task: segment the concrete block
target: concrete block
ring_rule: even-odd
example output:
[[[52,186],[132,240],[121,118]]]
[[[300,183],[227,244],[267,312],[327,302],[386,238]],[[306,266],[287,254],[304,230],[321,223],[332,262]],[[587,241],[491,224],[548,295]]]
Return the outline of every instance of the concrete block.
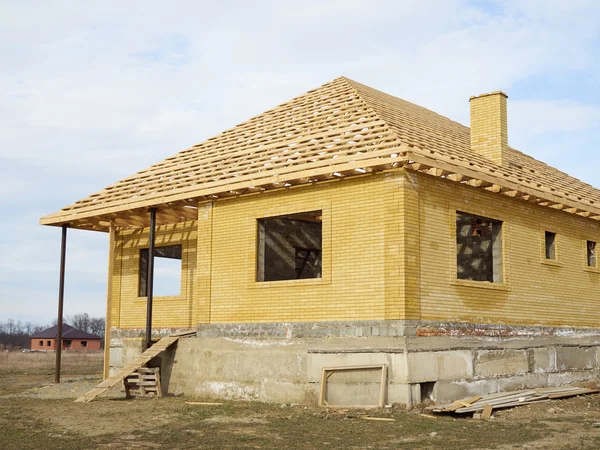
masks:
[[[481,350],[477,352],[475,360],[475,375],[479,377],[492,377],[502,375],[511,375],[521,373],[527,373],[529,369],[527,350]]]
[[[143,351],[143,342],[144,342],[142,338],[123,338],[122,357],[123,365],[133,360],[139,356]]]
[[[533,365],[532,370],[536,373],[541,373],[554,372],[557,370],[556,357],[556,350],[552,347],[543,347],[541,348],[535,348],[531,349],[533,357]]]
[[[596,355],[597,351],[595,347],[556,347],[556,360],[557,370],[562,371],[574,369],[589,369],[597,367],[597,357]]]
[[[281,382],[273,380],[264,380],[261,384],[261,395],[263,400],[275,402],[292,403],[314,403],[310,400],[318,401],[318,397],[314,400],[307,392],[307,388],[306,384],[300,383]]]
[[[407,354],[403,353],[399,353],[397,354],[387,354],[390,362],[390,367],[388,373],[388,383],[408,383],[408,371]]]
[[[123,351],[122,347],[112,347],[111,345],[109,352],[109,359],[110,367],[122,367],[123,365]]]
[[[539,373],[535,374],[525,374],[504,378],[498,378],[498,389],[500,392],[513,391],[547,386],[548,380],[548,374]]]
[[[436,383],[433,392],[433,400],[438,403],[444,403],[478,395],[484,396],[485,395],[498,392],[498,379],[488,379],[486,380],[458,381],[440,381]]]
[[[261,383],[251,383],[253,384],[234,382],[210,381],[206,381],[198,384],[195,388],[195,395],[203,397],[209,397],[229,399],[254,400],[259,400],[261,397]]]
[[[412,393],[410,384],[402,384],[390,384],[387,388],[387,392],[386,403],[391,404],[396,403],[410,406],[413,404],[412,399]]]
[[[558,386],[565,385],[577,382],[592,380],[597,380],[598,374],[598,370],[593,370],[589,371],[565,372],[548,374],[548,386]]]
[[[469,378],[473,377],[473,359],[472,352],[468,350],[458,350],[454,351],[430,352],[415,352],[407,354],[408,368],[408,382],[415,383],[443,380],[457,380]]]
[[[293,381],[305,380],[306,369],[305,360],[300,354],[294,351],[282,351],[263,349],[259,353],[251,350],[242,351],[234,350],[207,350],[202,357],[196,360],[194,373],[200,373],[204,379],[218,379],[223,381],[254,382],[266,379]]]

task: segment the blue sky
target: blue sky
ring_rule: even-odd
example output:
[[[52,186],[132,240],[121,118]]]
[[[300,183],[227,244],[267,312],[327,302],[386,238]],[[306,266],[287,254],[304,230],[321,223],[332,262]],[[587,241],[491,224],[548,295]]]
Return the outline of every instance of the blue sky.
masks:
[[[553,1],[371,0],[235,1],[168,1],[41,2],[4,0],[0,2],[0,316],[0,322],[10,318],[48,324],[56,315],[60,229],[38,226],[39,218],[278,104],[342,75],[421,105],[468,125],[468,96],[501,89],[509,94],[509,141],[510,145],[600,188],[600,2],[592,0]],[[108,235],[74,230],[69,234],[65,314],[84,313],[104,315]]]

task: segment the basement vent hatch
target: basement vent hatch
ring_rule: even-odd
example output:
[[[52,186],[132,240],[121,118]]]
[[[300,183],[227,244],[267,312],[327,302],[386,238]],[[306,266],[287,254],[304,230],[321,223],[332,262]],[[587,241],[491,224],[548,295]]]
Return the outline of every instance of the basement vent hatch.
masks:
[[[321,278],[322,274],[321,254],[322,250],[322,211],[312,211],[258,219],[257,254],[256,282],[302,279]]]
[[[456,216],[457,279],[498,283],[503,283],[502,236],[502,221],[457,211]]]
[[[154,269],[153,292],[153,296],[179,296],[181,291],[182,263],[182,244],[166,246],[155,247],[154,254]],[[148,264],[149,248],[140,249],[139,284],[139,297],[147,297],[147,292]]]

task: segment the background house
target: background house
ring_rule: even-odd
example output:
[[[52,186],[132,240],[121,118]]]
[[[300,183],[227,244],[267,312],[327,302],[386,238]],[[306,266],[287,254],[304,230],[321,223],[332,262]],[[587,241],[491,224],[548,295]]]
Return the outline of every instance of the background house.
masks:
[[[471,129],[428,110],[342,77],[315,89],[42,219],[42,224],[110,232],[107,340],[111,342],[109,363],[114,370],[144,348],[142,337],[146,323],[151,234],[155,232],[156,286],[164,283],[152,306],[153,337],[178,329],[196,327],[198,338],[180,341],[176,359],[167,360],[170,390],[280,401],[315,401],[323,367],[378,364],[387,366],[386,401],[410,404],[431,396],[438,401],[520,387],[553,385],[594,378],[598,374],[600,269],[594,252],[600,237],[600,191],[508,146],[506,94],[498,91],[470,98]],[[331,377],[331,396],[362,401],[371,394],[359,390],[378,382],[380,374],[368,370],[354,377]]]
[[[90,334],[76,329],[67,324],[63,324],[63,331],[62,350],[101,350],[101,345],[102,337]],[[31,337],[31,350],[56,350],[57,346],[58,326],[56,325],[41,331]]]

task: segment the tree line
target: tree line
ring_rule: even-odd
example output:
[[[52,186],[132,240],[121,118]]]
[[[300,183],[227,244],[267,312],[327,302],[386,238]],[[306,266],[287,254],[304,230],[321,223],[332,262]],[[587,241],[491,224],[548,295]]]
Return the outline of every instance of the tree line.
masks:
[[[0,349],[12,350],[22,348],[29,348],[31,336],[40,332],[57,324],[57,319],[54,319],[50,324],[44,325],[39,325],[28,321],[22,322],[18,320],[9,319],[4,322],[0,321]],[[94,317],[90,316],[86,313],[82,313],[65,316],[63,322],[79,330],[95,335],[103,337],[105,329],[105,321],[104,317]]]

